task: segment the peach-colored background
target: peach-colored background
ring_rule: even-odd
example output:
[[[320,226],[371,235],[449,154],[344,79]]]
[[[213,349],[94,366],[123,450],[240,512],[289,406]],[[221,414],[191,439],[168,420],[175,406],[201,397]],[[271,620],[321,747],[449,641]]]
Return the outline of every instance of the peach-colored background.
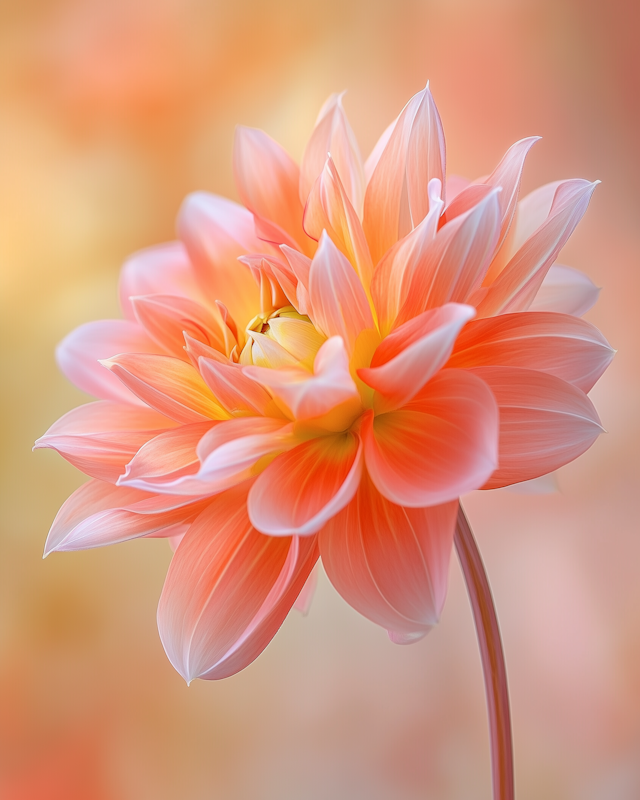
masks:
[[[346,107],[365,153],[409,97],[429,79],[446,127],[450,171],[473,176],[488,173],[513,140],[542,133],[526,168],[525,189],[556,178],[582,177],[604,181],[562,258],[604,287],[599,304],[588,315],[620,352],[592,394],[608,431],[583,458],[559,472],[562,494],[532,497],[501,492],[470,497],[466,503],[489,570],[502,624],[512,692],[519,800],[634,800],[640,796],[640,673],[639,386],[640,206],[638,158],[640,6],[627,0],[97,0],[8,0],[0,9],[0,183],[2,327],[2,528],[0,544],[0,796],[5,800],[400,800],[487,800],[490,796],[488,745],[480,664],[468,604],[455,559],[447,605],[439,629],[414,647],[391,646],[383,632],[350,610],[323,578],[308,618],[292,615],[265,654],[242,674],[222,682],[185,685],[165,659],[155,628],[155,607],[171,552],[165,542],[151,539],[96,551],[40,558],[48,526],[61,503],[83,477],[52,452],[29,452],[34,439],[65,411],[85,399],[58,374],[53,359],[54,343],[83,320],[117,315],[116,280],[122,258],[137,248],[171,238],[180,200],[190,190],[205,189],[234,196],[230,151],[235,122],[263,127],[299,157],[319,107],[330,92],[347,88]]]

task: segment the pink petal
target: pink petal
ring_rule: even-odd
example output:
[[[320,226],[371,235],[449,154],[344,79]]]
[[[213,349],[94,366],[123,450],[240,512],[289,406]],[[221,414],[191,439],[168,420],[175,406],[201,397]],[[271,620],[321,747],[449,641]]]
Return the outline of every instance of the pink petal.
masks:
[[[470,180],[461,176],[449,174],[446,179],[446,197],[450,205],[454,198],[471,184]]]
[[[123,352],[148,353],[157,353],[159,348],[138,323],[122,320],[102,320],[83,324],[66,336],[56,349],[56,357],[59,367],[65,376],[81,390],[100,399],[139,404],[138,399],[112,374],[101,364],[102,360]]]
[[[130,354],[122,354],[101,362],[121,380],[123,384],[145,403],[162,414],[182,424],[227,418],[227,414],[216,402],[210,390],[192,365],[170,356]]]
[[[250,491],[248,502],[249,515],[255,527],[264,533],[276,536],[284,536],[296,533],[306,535],[314,533],[321,529],[325,523],[348,503],[356,492],[362,470],[361,444],[352,433],[333,435],[310,440],[277,457],[257,479]]]
[[[316,591],[318,579],[319,564],[316,564],[306,581],[293,606],[294,609],[300,612],[303,616],[307,615],[310,609],[312,601]]]
[[[323,170],[329,152],[332,156],[347,196],[357,214],[361,214],[364,197],[364,172],[361,155],[356,139],[342,107],[342,95],[333,94],[321,111],[310,139],[303,155],[300,174],[300,200],[304,207],[311,189]]]
[[[194,441],[185,458],[185,469],[169,477],[157,490],[183,496],[200,497],[222,492],[255,476],[277,454],[292,448],[298,443],[292,434],[292,426],[285,421],[259,417],[245,417],[223,421],[210,428],[198,441]]]
[[[246,376],[268,388],[275,397],[286,405],[294,419],[307,420],[322,416],[343,403],[355,400],[359,403],[360,396],[349,371],[349,361],[342,339],[336,336],[329,339],[322,345],[315,358],[313,375],[301,368],[284,368],[275,370],[261,367],[245,367],[244,372]]]
[[[218,496],[192,526],[178,547],[170,566],[158,607],[158,623],[161,640],[172,664],[189,683],[193,678],[216,679],[232,675],[248,665],[259,655],[276,633],[301,590],[318,557],[316,538],[274,538],[258,533],[250,524],[246,510],[246,494],[236,491]]]
[[[428,85],[416,110],[409,138],[406,159],[406,175],[408,198],[412,227],[418,226],[430,210],[428,184],[433,179],[438,179],[442,186],[443,201],[445,197],[446,151],[444,132],[439,114]]]
[[[456,501],[427,508],[404,508],[390,502],[377,491],[368,477],[364,476],[357,493],[349,505],[329,521],[320,534],[319,541],[323,564],[332,583],[345,600],[358,611],[373,622],[413,641],[424,636],[439,619],[445,600],[457,507]]]
[[[357,374],[365,383],[376,390],[382,397],[378,410],[392,411],[406,404],[448,360],[459,332],[467,322],[475,316],[474,307],[453,303],[438,308],[427,311],[399,327],[381,343],[374,354],[370,368],[357,369]]]
[[[561,183],[557,188],[549,215],[546,220],[526,241],[522,247],[518,250],[488,289],[486,296],[478,303],[478,314],[483,317],[516,311],[526,310],[537,293],[550,267],[585,212],[596,184],[581,180],[573,180]]]
[[[311,311],[311,306],[308,294],[311,264],[311,259],[297,250],[282,244],[280,248],[287,260],[298,281],[296,295],[296,302],[291,304],[302,314],[307,314]]]
[[[34,449],[47,447],[55,450],[80,470],[97,479],[114,483],[124,471],[126,465],[142,445],[155,436],[162,430],[174,426],[174,422],[150,409],[106,401],[100,401],[81,406],[70,411],[50,427],[46,434],[36,441]]]
[[[587,393],[603,373],[613,358],[614,352],[606,340],[596,328],[583,320],[569,315],[544,312],[521,312],[470,322],[462,332],[455,343],[454,352],[447,366],[455,368],[465,368],[485,366],[514,366],[543,371],[563,379]]]
[[[267,392],[244,374],[243,368],[239,365],[227,360],[223,361],[211,358],[200,358],[199,363],[200,371],[203,378],[212,391],[218,402],[231,414],[246,414],[273,415],[278,413],[271,398]]]
[[[374,417],[371,411],[363,419],[362,433],[366,467],[376,488],[391,502],[410,507],[426,507],[448,502],[467,492],[481,487],[497,467],[498,412],[495,400],[487,385],[468,372],[460,370],[443,370],[430,380],[416,398],[402,409]]]
[[[149,295],[151,296],[131,297],[131,303],[137,320],[157,344],[160,350],[185,360],[189,357],[185,351],[185,333],[222,352],[225,352],[225,340],[219,322],[208,309],[188,298],[169,295]]]
[[[96,480],[91,480],[73,493],[63,505],[57,515],[50,530],[45,547],[45,556],[54,550],[61,551],[80,550],[117,543],[144,536],[173,536],[185,531],[202,507],[202,502],[154,514],[142,514],[131,511],[127,507],[151,496],[145,492],[126,487],[118,487]]]
[[[373,328],[374,324],[369,304],[363,287],[354,269],[346,258],[336,247],[327,234],[323,232],[318,249],[311,266],[309,285],[309,294],[314,324],[328,337],[337,335],[342,337],[349,353],[353,351],[357,337],[363,330]]]
[[[444,184],[444,141],[437,111],[428,87],[411,99],[396,121],[387,140],[385,135],[372,154],[365,169],[370,169],[375,162],[365,195],[363,227],[370,247],[373,263],[377,263],[388,249],[420,222],[428,210],[427,186],[431,178],[437,178]]]
[[[304,215],[304,226],[307,234],[318,241],[325,230],[336,245],[347,257],[355,268],[363,285],[368,288],[371,280],[373,268],[367,242],[359,218],[344,189],[333,160],[328,158],[320,176],[313,186],[306,205]]]
[[[237,126],[234,148],[234,173],[241,202],[257,217],[268,222],[274,223],[300,245],[305,246],[305,237],[302,227],[302,207],[299,197],[299,187],[300,173],[299,168],[282,147],[261,130]]]
[[[213,425],[220,424],[213,422],[201,422],[181,426],[158,435],[143,445],[127,466],[124,475],[119,478],[118,485],[131,487],[150,492],[166,492],[177,479],[194,474],[198,471],[200,464],[196,449],[200,441]]]
[[[246,266],[238,262],[238,257],[247,253],[263,251],[265,246],[255,235],[254,221],[250,212],[230,200],[202,192],[190,195],[184,202],[178,220],[179,235],[184,242],[203,293],[212,305],[215,300],[223,301],[232,316],[243,328],[259,309],[259,290]]]
[[[550,268],[529,308],[532,311],[548,311],[582,316],[594,305],[598,298],[600,290],[586,275],[570,267],[554,264]]]
[[[603,430],[593,404],[582,391],[553,375],[527,369],[494,366],[474,368],[472,372],[486,382],[496,399],[500,411],[499,466],[483,488],[494,488],[535,478],[550,472],[573,460],[587,450]]]
[[[479,287],[495,250],[500,228],[500,210],[497,196],[499,192],[495,189],[472,209],[450,221],[440,229],[431,245],[427,250],[423,260],[412,263],[404,278],[407,286],[406,299],[395,322],[396,327],[428,309],[443,305],[448,302],[466,302],[475,289]]]
[[[120,305],[125,316],[131,320],[135,319],[133,307],[129,298],[136,296],[160,294],[189,298],[201,304],[203,300],[196,278],[194,270],[184,246],[181,242],[173,242],[148,248],[132,255],[124,264],[120,273],[119,288]]]
[[[541,137],[533,136],[521,140],[512,145],[489,177],[481,182],[492,187],[501,187],[502,191],[498,194],[501,216],[501,225],[499,239],[496,250],[502,245],[506,237],[514,216],[519,196],[522,172],[527,154],[531,148]]]
[[[440,197],[441,183],[435,178],[429,184],[431,208],[424,220],[405,237],[396,243],[385,255],[375,268],[371,288],[372,297],[378,317],[380,331],[384,335],[388,334],[407,298],[411,276],[426,260],[436,234],[444,203]]]

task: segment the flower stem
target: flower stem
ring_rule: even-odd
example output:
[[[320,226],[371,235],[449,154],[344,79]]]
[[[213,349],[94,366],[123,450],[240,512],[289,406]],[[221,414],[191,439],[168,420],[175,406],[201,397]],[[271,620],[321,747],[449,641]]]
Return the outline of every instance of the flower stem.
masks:
[[[467,518],[460,504],[458,512],[455,536],[455,545],[464,575],[473,612],[483,669],[488,710],[491,748],[493,795],[494,800],[514,800],[513,748],[508,690],[504,655],[494,603],[483,563]]]

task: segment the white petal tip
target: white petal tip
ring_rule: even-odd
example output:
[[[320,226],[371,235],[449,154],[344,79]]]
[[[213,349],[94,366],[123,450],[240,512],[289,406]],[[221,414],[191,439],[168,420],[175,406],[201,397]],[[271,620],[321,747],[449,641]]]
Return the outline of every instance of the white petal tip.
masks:
[[[387,632],[390,640],[395,644],[404,645],[415,643],[425,637],[429,630],[410,633],[399,632],[388,630]]]

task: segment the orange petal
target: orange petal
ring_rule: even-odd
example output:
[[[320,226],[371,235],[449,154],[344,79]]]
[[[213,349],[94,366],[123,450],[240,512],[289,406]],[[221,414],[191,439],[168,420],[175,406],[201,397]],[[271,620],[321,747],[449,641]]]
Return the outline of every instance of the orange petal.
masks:
[[[377,263],[388,249],[420,222],[428,210],[428,184],[431,178],[438,178],[444,185],[444,140],[438,115],[428,85],[424,90],[413,97],[405,107],[390,131],[386,131],[367,164],[370,170],[375,163],[365,194],[363,227],[370,247],[373,263]]]
[[[256,237],[253,217],[250,212],[236,203],[202,191],[188,196],[182,206],[178,220],[178,232],[187,249],[204,296],[212,303],[216,300],[222,301],[239,324],[244,327],[257,312],[259,305],[259,291],[253,278],[245,265],[238,262],[238,257],[247,253],[264,251],[265,245]]]
[[[485,366],[514,366],[546,372],[575,385],[583,391],[588,392],[603,373],[613,358],[614,352],[602,334],[592,325],[583,320],[569,315],[544,312],[520,312],[470,322],[462,332],[455,343],[453,354],[446,366],[456,368],[465,368]]]
[[[417,107],[409,138],[406,159],[406,177],[408,198],[412,227],[417,226],[429,212],[430,207],[428,185],[432,179],[438,179],[442,185],[443,201],[445,197],[446,151],[444,133],[440,117],[428,84]]]
[[[527,154],[531,148],[541,137],[533,136],[521,140],[512,145],[490,176],[481,182],[492,187],[500,187],[502,190],[498,196],[501,215],[501,222],[499,240],[495,250],[500,248],[506,237],[514,216],[519,196],[522,172]]]
[[[459,332],[467,322],[475,316],[475,310],[472,306],[450,303],[438,308],[427,311],[396,329],[381,344],[375,351],[370,368],[357,369],[358,376],[381,395],[382,402],[375,405],[378,410],[391,411],[407,403],[448,360]]]
[[[198,340],[222,352],[225,352],[225,340],[219,322],[208,309],[188,298],[170,295],[151,295],[139,297],[132,297],[131,302],[136,318],[163,352],[187,360],[188,356],[185,350],[185,333]]]
[[[576,316],[582,316],[594,305],[598,298],[600,290],[586,275],[575,269],[554,263],[550,268],[529,308],[532,311],[548,311],[569,314]]]
[[[168,356],[131,354],[121,354],[101,362],[119,378],[125,386],[150,407],[178,422],[184,424],[228,417],[227,413],[218,405],[209,388],[192,365]]]
[[[171,663],[188,682],[195,678],[218,679],[234,674],[249,664],[259,655],[276,633],[300,592],[318,557],[317,538],[284,537],[280,538],[264,536],[252,527],[246,513],[246,493],[237,490],[218,496],[193,524],[176,551],[169,569],[158,608],[158,623],[161,639]]]
[[[149,353],[158,353],[158,346],[138,323],[125,320],[101,320],[83,324],[66,336],[56,349],[56,359],[63,374],[75,385],[83,391],[98,398],[139,405],[139,400],[132,392],[102,365],[101,360],[122,352]]]
[[[361,215],[364,198],[364,172],[361,155],[356,139],[342,107],[342,95],[333,94],[329,99],[320,112],[316,125],[307,145],[302,159],[300,177],[300,197],[302,205],[306,204],[311,189],[323,170],[328,153],[331,154],[347,196],[357,215]]]
[[[346,258],[336,247],[327,234],[323,232],[318,249],[311,266],[309,284],[309,297],[311,302],[313,322],[327,337],[338,335],[342,337],[349,353],[353,351],[357,337],[364,330],[374,327],[373,317],[364,289],[354,269]]]
[[[272,536],[284,536],[296,533],[306,535],[317,532],[326,522],[349,502],[357,489],[362,469],[361,447],[357,437],[350,433],[333,435],[310,440],[277,457],[256,480],[249,494],[248,506],[250,518],[257,529]]]
[[[406,301],[409,288],[410,277],[418,266],[424,263],[437,231],[441,213],[444,204],[440,196],[441,183],[435,178],[429,185],[431,208],[424,220],[405,237],[395,244],[385,255],[375,269],[371,287],[372,297],[377,314],[381,333],[385,335],[391,330],[400,310]]]
[[[201,422],[181,426],[175,429],[160,434],[143,445],[127,466],[124,474],[120,478],[117,485],[128,486],[150,492],[170,492],[173,484],[181,478],[192,475],[198,471],[200,464],[196,449],[203,436],[218,422]],[[199,494],[205,494],[203,489]]]
[[[307,420],[326,414],[337,406],[350,400],[359,400],[359,393],[349,371],[349,361],[342,339],[336,336],[329,339],[319,349],[314,362],[314,375],[301,368],[272,369],[252,366],[243,368],[245,375],[269,389],[274,397],[283,402],[291,412],[292,417],[298,420]]]
[[[196,279],[194,270],[184,246],[181,242],[171,242],[139,251],[127,259],[122,268],[119,281],[119,293],[120,305],[125,316],[131,320],[135,319],[130,297],[154,294],[162,294],[189,298],[201,304],[205,302]]]
[[[124,471],[127,464],[140,448],[144,444],[164,429],[175,426],[174,422],[152,410],[140,406],[126,405],[109,401],[99,401],[75,408],[57,421],[35,444],[34,449],[47,447],[55,450],[76,467],[92,477],[114,483]]]
[[[557,188],[549,215],[543,224],[532,234],[515,254],[488,289],[486,296],[478,303],[478,315],[483,317],[527,309],[538,291],[548,270],[585,212],[596,184],[581,180],[563,181]]]
[[[237,126],[234,147],[234,171],[236,183],[242,203],[257,217],[267,222],[274,223],[300,245],[304,246],[306,238],[302,226],[302,207],[299,197],[299,185],[300,175],[299,168],[282,147],[261,130]],[[260,248],[255,248],[254,252],[260,252]],[[264,237],[269,240],[269,235]]]
[[[603,430],[593,404],[582,391],[553,375],[528,369],[495,366],[474,368],[471,372],[481,378],[490,388],[497,401],[500,413],[499,466],[482,488],[495,488],[532,479],[548,473],[573,460],[587,450]]]
[[[332,583],[345,600],[359,612],[372,621],[401,636],[406,641],[421,638],[438,622],[445,600],[457,507],[456,501],[427,508],[404,508],[390,502],[376,490],[369,478],[365,475],[355,496],[349,505],[329,521],[318,537],[323,564]]]
[[[426,251],[423,260],[411,262],[404,278],[407,286],[406,298],[395,322],[397,326],[428,309],[441,306],[448,302],[465,303],[473,291],[479,287],[493,255],[500,230],[500,210],[497,197],[499,190],[494,190],[472,209],[450,221],[439,230],[431,245]]]
[[[183,533],[203,507],[202,501],[158,513],[136,513],[127,508],[153,495],[127,487],[118,487],[96,480],[91,480],[74,492],[62,506],[53,523],[45,547],[45,556],[54,551],[73,551],[108,545],[144,536],[171,536]]]
[[[443,370],[430,380],[417,397],[404,408],[375,417],[371,411],[363,419],[362,433],[366,467],[376,488],[391,502],[410,507],[424,507],[445,503],[483,485],[497,466],[498,412],[492,393],[484,382],[468,372],[460,370]]]
[[[218,402],[231,414],[256,414],[263,415],[275,412],[273,401],[267,392],[245,375],[241,366],[226,359],[224,361],[205,357],[199,359],[199,367],[203,378],[212,391]]]
[[[312,188],[304,211],[304,226],[308,235],[318,241],[325,229],[339,249],[345,254],[355,268],[364,287],[369,287],[373,270],[370,253],[360,220],[345,191],[332,158],[329,157],[319,177]]]

